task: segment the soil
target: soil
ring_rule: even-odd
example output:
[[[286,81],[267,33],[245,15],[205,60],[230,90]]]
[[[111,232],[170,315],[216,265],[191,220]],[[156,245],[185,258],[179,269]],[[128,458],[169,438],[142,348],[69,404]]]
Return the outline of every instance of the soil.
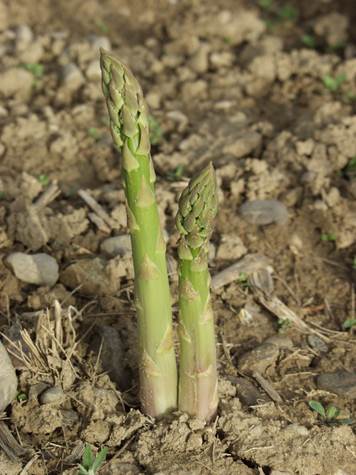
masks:
[[[355,269],[356,265],[356,63],[355,10],[353,1],[311,1],[169,0],[6,1],[0,1],[0,330],[19,377],[18,394],[1,418],[1,475],[76,474],[85,444],[110,450],[99,474],[122,474],[355,475],[356,469],[355,409],[356,405]],[[211,275],[254,253],[268,260],[269,290],[264,293],[256,287],[256,279],[241,273],[213,291],[218,345],[220,402],[217,417],[208,425],[176,412],[157,422],[141,414],[137,398],[136,329],[131,262],[123,194],[118,157],[112,146],[100,84],[97,49],[101,46],[111,50],[130,65],[143,87],[152,116],[153,155],[158,178],[157,190],[162,220],[169,237],[169,259],[175,312],[177,291],[175,214],[177,199],[189,176],[213,160],[220,188],[220,207],[211,247]],[[6,260],[13,253],[43,253],[57,261],[52,276],[38,272],[27,279]],[[239,208],[250,200],[278,200],[277,214],[286,207],[288,216],[249,220]],[[341,410],[337,417],[327,422],[308,406],[312,399]],[[4,440],[7,427],[15,439]]]

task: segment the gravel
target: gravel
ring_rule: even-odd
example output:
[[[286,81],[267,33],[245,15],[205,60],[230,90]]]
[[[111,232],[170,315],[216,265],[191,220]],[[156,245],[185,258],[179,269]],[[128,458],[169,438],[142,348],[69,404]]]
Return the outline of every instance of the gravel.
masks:
[[[249,201],[243,204],[240,208],[240,213],[245,220],[251,224],[260,225],[262,226],[274,223],[281,225],[286,224],[288,220],[288,213],[287,209],[285,205],[279,201],[271,199],[272,200],[257,200]]]
[[[47,254],[41,253],[31,255],[20,252],[16,252],[9,255],[6,259],[7,264],[8,264],[17,278],[25,283],[48,286],[53,286],[57,281],[59,276],[58,269],[58,265],[55,259]]]

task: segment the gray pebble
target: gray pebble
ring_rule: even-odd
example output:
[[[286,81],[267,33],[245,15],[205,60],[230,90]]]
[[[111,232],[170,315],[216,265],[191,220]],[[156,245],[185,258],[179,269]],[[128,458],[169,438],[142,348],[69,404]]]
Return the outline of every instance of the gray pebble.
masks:
[[[57,386],[55,386],[49,388],[42,392],[39,398],[41,404],[45,404],[58,403],[62,402],[64,398],[64,394],[63,389]]]
[[[93,48],[98,50],[101,48],[103,48],[105,50],[109,50],[111,49],[111,45],[110,41],[107,37],[101,36],[95,36],[95,35],[90,38],[90,42]]]
[[[131,241],[129,235],[121,235],[105,239],[100,246],[101,253],[102,252],[109,257],[123,256],[127,255],[131,253]]]
[[[17,378],[16,373],[11,360],[3,344],[0,341],[0,413],[7,407],[16,396],[17,392]]]
[[[316,351],[322,353],[327,353],[328,351],[328,347],[322,339],[316,335],[310,334],[312,335],[308,335],[307,340],[309,346]]]
[[[326,373],[322,374],[317,377],[317,384],[318,388],[346,397],[353,399],[356,398],[356,372],[349,372],[342,370],[332,373]]]
[[[238,364],[238,369],[243,373],[249,374],[255,372],[259,372],[260,374],[264,374],[267,368],[274,365],[277,360],[279,353],[279,348],[274,344],[268,342],[264,342],[253,349],[243,354],[240,358]]]
[[[16,30],[16,47],[17,51],[20,51],[26,48],[33,40],[33,33],[31,29],[28,25],[20,25]]]
[[[240,208],[240,212],[244,219],[248,222],[252,224],[259,225],[267,225],[273,223],[280,224],[278,225],[286,224],[288,220],[288,213],[287,209],[285,205],[279,201],[271,199],[272,200],[257,200],[249,201],[243,204]]]
[[[78,66],[73,63],[69,63],[64,66],[62,73],[62,80],[63,82],[62,87],[66,89],[71,92],[78,90],[82,86],[84,82],[84,78],[82,73],[78,67]]]
[[[237,158],[241,158],[249,155],[257,148],[261,145],[262,140],[262,136],[258,133],[254,131],[245,132],[231,144],[226,145],[223,150],[224,153],[228,155],[232,155]]]
[[[31,255],[20,252],[16,252],[9,255],[6,259],[7,264],[8,264],[17,278],[26,283],[38,285],[53,286],[57,281],[59,276],[58,269],[58,264],[54,258],[44,253],[35,254]]]

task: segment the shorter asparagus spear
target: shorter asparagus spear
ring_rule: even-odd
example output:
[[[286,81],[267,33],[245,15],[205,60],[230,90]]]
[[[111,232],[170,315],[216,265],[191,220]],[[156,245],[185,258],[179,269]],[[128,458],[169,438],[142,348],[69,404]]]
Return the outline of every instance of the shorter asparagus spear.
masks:
[[[192,179],[180,197],[176,225],[181,235],[178,248],[179,264],[179,328],[180,350],[179,385],[179,394],[178,399],[179,409],[207,421],[215,414],[218,402],[217,389],[216,349],[213,314],[210,299],[210,277],[208,269],[208,243],[212,232],[214,219],[217,212],[217,190],[215,172],[211,163],[198,176]]]

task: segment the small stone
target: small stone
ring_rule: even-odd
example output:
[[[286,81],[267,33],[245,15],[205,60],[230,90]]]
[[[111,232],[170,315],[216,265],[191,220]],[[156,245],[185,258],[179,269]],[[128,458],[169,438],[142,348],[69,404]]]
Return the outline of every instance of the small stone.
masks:
[[[228,260],[237,259],[241,257],[247,253],[247,250],[242,241],[240,237],[235,235],[223,235],[217,253],[217,259],[224,259]]]
[[[20,25],[16,30],[16,46],[17,52],[22,51],[33,41],[33,33],[31,29],[28,25]]]
[[[102,252],[109,257],[124,256],[130,254],[132,250],[131,244],[131,240],[129,235],[122,235],[118,236],[105,239],[100,246],[101,253]]]
[[[238,365],[239,370],[243,373],[250,374],[254,372],[265,373],[267,368],[274,365],[277,359],[279,354],[279,350],[277,346],[268,342],[264,342],[251,350],[245,353],[240,357]]]
[[[231,155],[237,158],[241,158],[249,155],[257,148],[261,145],[262,140],[262,136],[257,132],[251,131],[252,132],[247,132],[243,134],[239,137],[231,144],[226,145],[223,149],[223,154]]]
[[[307,336],[307,341],[309,346],[314,350],[321,353],[327,353],[329,349],[328,348],[328,347],[322,339],[316,335],[312,334]]]
[[[11,68],[0,74],[0,94],[1,94],[8,98],[9,97],[14,96],[18,99],[25,100],[29,98],[31,94],[33,82],[33,77],[31,73],[23,69],[19,68]]]
[[[4,2],[1,2],[0,5],[0,31],[6,30],[6,29],[8,26],[9,21],[9,17],[7,7]]]
[[[63,391],[62,388],[58,387],[59,386],[55,386],[49,388],[42,392],[39,398],[41,404],[46,404],[61,403],[64,399],[65,396]]]
[[[18,279],[26,283],[38,285],[52,286],[58,281],[58,265],[55,259],[47,254],[43,253],[35,254],[31,255],[20,252],[16,252],[9,255],[6,259],[6,261]]]
[[[207,91],[207,85],[206,81],[200,80],[196,80],[198,81],[184,83],[182,87],[182,93],[183,99],[187,102],[200,98],[205,96]]]
[[[62,76],[63,82],[62,87],[70,92],[74,92],[78,90],[82,86],[84,82],[84,78],[82,73],[78,67],[74,63],[70,63],[65,65],[62,72]]]
[[[288,213],[287,209],[284,204],[279,201],[271,199],[272,200],[257,200],[249,201],[243,204],[240,208],[240,212],[244,219],[248,222],[252,224],[259,225],[267,225],[273,223],[281,225],[286,224],[288,220]]]
[[[102,36],[92,36],[90,39],[91,46],[95,49],[98,50],[101,48],[102,48],[107,51],[109,51],[111,48],[111,43],[109,39],[109,38]]]
[[[20,60],[24,62],[25,63],[39,63],[41,60],[43,56],[44,50],[42,45],[40,41],[35,41],[26,47],[19,56]]]
[[[199,74],[202,74],[206,72],[208,68],[209,61],[208,60],[208,55],[210,50],[210,46],[207,44],[202,44],[199,48],[190,59],[189,64],[190,68],[195,72]]]
[[[240,377],[236,377],[233,381],[235,383],[238,397],[242,403],[248,406],[252,406],[258,404],[258,402],[267,399],[260,392],[251,382],[244,378]]]
[[[265,340],[266,343],[268,343],[272,344],[281,349],[291,349],[293,348],[293,344],[292,340],[288,337],[284,335],[274,335]]]
[[[17,378],[16,373],[14,367],[5,347],[0,340],[0,414],[8,406],[16,396],[17,392]]]
[[[342,370],[336,372],[332,373],[326,373],[322,374],[317,377],[317,384],[318,388],[352,399],[356,399],[356,372],[349,372]]]
[[[100,80],[101,76],[100,63],[98,60],[92,60],[94,61],[90,62],[85,72],[87,78],[92,81],[96,81]]]
[[[157,109],[160,107],[161,103],[161,97],[159,93],[150,91],[146,96],[146,101],[149,107],[153,109]]]

